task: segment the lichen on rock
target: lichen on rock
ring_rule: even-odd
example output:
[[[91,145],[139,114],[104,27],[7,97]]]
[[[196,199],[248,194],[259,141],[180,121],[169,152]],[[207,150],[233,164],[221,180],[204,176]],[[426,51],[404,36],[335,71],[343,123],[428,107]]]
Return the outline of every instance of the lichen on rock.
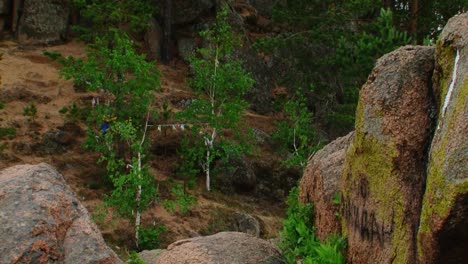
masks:
[[[354,141],[348,151],[344,165],[341,183],[342,197],[343,230],[348,237],[348,260],[353,263],[412,263],[416,254],[416,236],[419,219],[419,213],[426,176],[425,168],[426,150],[433,125],[429,114],[432,101],[430,92],[434,49],[430,47],[405,46],[379,59],[367,82],[362,89],[356,115],[356,129]]]
[[[468,142],[466,137],[468,129],[468,107],[467,103],[468,81],[468,13],[464,13],[449,20],[436,46],[436,61],[434,83],[434,92],[440,100],[438,105],[439,111],[438,126],[431,144],[427,184],[423,202],[420,225],[418,235],[418,259],[420,263],[460,263],[466,260],[468,243]],[[453,90],[449,96],[449,87],[452,83]],[[459,57],[459,62],[455,61],[456,53]]]

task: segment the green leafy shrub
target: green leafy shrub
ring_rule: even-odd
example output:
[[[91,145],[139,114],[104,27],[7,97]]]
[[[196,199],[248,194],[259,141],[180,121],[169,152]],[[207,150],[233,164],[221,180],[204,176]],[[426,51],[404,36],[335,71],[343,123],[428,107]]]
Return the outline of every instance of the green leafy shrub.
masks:
[[[321,243],[315,234],[315,229],[313,226],[313,208],[311,204],[303,204],[298,201],[298,187],[291,189],[287,202],[288,206],[287,213],[287,217],[284,221],[283,225],[283,229],[280,234],[281,240],[279,245],[284,254],[286,263],[290,264],[294,264],[299,262],[309,264],[321,263],[340,264],[345,263],[345,259],[341,252],[346,246],[345,238],[337,236],[331,236],[326,243]]]
[[[28,121],[34,121],[37,115],[37,109],[34,103],[32,103],[29,105],[24,107],[23,110],[23,116],[26,116],[28,119]]]
[[[285,118],[281,121],[277,123],[277,131],[273,134],[273,138],[280,142],[283,150],[293,153],[285,160],[285,164],[290,167],[298,167],[305,168],[308,158],[316,151],[320,148],[320,144],[316,143],[314,128],[312,126],[312,114],[307,107],[305,98],[299,94],[295,99],[287,101],[284,105],[284,110]]]
[[[175,199],[173,200],[165,200],[163,203],[164,208],[170,212],[174,212],[178,209],[179,210],[181,214],[185,215],[188,211],[192,205],[194,205],[196,201],[194,197],[189,193],[185,192],[184,184],[180,183],[175,183],[171,189],[172,195],[173,195]]]
[[[90,113],[90,109],[88,108],[80,108],[74,101],[73,104],[69,106],[65,106],[60,109],[58,113],[62,114],[67,122],[71,122],[75,123],[81,121],[85,121],[87,117],[88,117]]]
[[[160,234],[166,232],[166,227],[162,225],[158,226],[145,228],[140,228],[138,234],[139,248],[142,250],[148,250],[155,249],[159,248],[159,242]]]
[[[241,61],[234,56],[234,49],[240,46],[240,40],[234,33],[228,22],[228,10],[226,6],[218,11],[216,23],[209,29],[200,34],[210,44],[206,47],[198,50],[201,56],[193,57],[190,62],[194,70],[194,76],[190,82],[190,86],[198,96],[187,108],[179,114],[179,118],[185,122],[193,125],[196,137],[193,138],[198,140],[204,148],[203,152],[196,152],[202,155],[198,160],[206,175],[206,189],[210,191],[211,173],[212,162],[218,158],[225,158],[229,155],[247,152],[249,146],[242,143],[240,130],[240,120],[248,105],[243,96],[253,85],[254,81],[244,69]],[[235,140],[225,135],[225,130],[230,130],[235,136]]]
[[[201,162],[200,160],[203,155],[204,151],[204,147],[199,142],[194,140],[190,140],[188,136],[187,136],[182,139],[181,145],[177,151],[177,153],[181,160],[177,165],[177,175],[184,180],[184,184],[190,189],[194,189],[196,182],[196,177],[201,171],[199,166],[196,166]]]
[[[132,251],[129,256],[129,258],[127,262],[125,263],[130,264],[146,264],[139,256],[135,251]]]
[[[16,129],[12,128],[0,128],[0,140],[2,140],[6,138],[11,139],[13,139],[16,135]]]

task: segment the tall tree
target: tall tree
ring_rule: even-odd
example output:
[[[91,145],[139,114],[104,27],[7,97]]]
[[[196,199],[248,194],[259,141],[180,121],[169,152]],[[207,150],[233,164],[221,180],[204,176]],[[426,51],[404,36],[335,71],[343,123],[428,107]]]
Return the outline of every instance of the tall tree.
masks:
[[[193,125],[199,137],[197,139],[203,142],[204,150],[200,152],[205,157],[199,159],[206,176],[206,190],[211,191],[211,170],[212,162],[217,158],[225,158],[231,155],[238,155],[246,151],[247,146],[235,141],[224,135],[226,130],[231,130],[240,140],[240,118],[248,105],[242,96],[253,86],[253,80],[243,68],[241,61],[235,58],[234,49],[240,44],[237,36],[235,36],[227,20],[228,12],[226,6],[218,11],[216,23],[209,29],[201,34],[209,44],[206,48],[200,49],[201,56],[192,58],[191,63],[194,70],[194,76],[190,83],[193,90],[199,95],[180,116],[185,121]]]
[[[166,63],[172,60],[172,59],[174,55],[172,51],[172,47],[173,23],[173,1],[171,0],[165,0],[163,15],[164,19],[163,25],[164,25],[163,35],[162,54],[162,60]]]

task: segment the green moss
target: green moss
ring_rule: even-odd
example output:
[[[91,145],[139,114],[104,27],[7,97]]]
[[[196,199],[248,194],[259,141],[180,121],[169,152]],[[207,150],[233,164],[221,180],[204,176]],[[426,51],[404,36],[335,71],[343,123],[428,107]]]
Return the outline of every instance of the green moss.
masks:
[[[368,180],[369,198],[376,206],[375,211],[375,215],[378,222],[387,224],[394,220],[394,231],[392,235],[393,251],[395,258],[394,263],[407,263],[407,253],[408,245],[402,244],[412,240],[408,237],[411,234],[409,225],[403,221],[405,212],[404,203],[404,199],[399,180],[398,172],[394,170],[393,159],[397,156],[398,152],[395,145],[391,142],[382,143],[376,139],[364,134],[363,128],[364,122],[364,109],[360,102],[356,112],[356,132],[354,142],[349,148],[343,170],[343,174],[345,185],[343,189],[343,197],[350,197],[349,190],[356,190],[356,185],[363,176]],[[344,235],[348,235],[347,226],[343,218],[342,230]]]
[[[428,176],[421,215],[421,219],[418,236],[418,253],[419,257],[423,256],[421,239],[424,235],[433,233],[433,229],[438,222],[448,216],[457,196],[468,193],[468,181],[458,182],[450,181],[450,167],[460,165],[454,164],[456,159],[447,154],[453,151],[449,146],[449,141],[452,139],[447,132],[454,131],[459,122],[464,122],[458,118],[462,117],[468,93],[468,78],[465,77],[462,85],[456,88],[457,96],[451,100],[457,100],[452,104],[455,106],[448,111],[445,120],[438,120],[442,127],[437,132],[435,140],[436,144],[432,147],[428,172]],[[454,53],[450,47],[443,47],[438,45],[439,55],[444,57],[439,57],[439,63],[443,68],[443,73],[439,84],[444,84],[442,94],[441,92],[442,106],[452,75],[454,57]],[[440,123],[445,121],[445,124]]]
[[[449,46],[444,46],[442,42],[439,40],[436,47],[435,55],[438,59],[436,63],[440,68],[439,74],[434,76],[434,83],[437,83],[440,91],[436,91],[436,94],[439,93],[439,99],[442,106],[449,87],[451,81],[454,64],[455,57],[457,52]]]

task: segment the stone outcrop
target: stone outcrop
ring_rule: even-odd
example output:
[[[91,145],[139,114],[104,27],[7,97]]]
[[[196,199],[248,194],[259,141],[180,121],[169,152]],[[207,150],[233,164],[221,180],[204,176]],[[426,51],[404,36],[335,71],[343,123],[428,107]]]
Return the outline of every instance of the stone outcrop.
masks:
[[[194,263],[201,264],[246,264],[273,263],[280,260],[281,254],[278,248],[274,245],[264,240],[243,233],[231,232],[222,232],[211,236],[199,237],[178,241],[168,246],[167,250],[161,253],[157,259],[156,264],[190,264]]]
[[[145,250],[138,253],[139,258],[147,264],[151,264],[156,263],[160,256],[162,252],[166,251],[161,249],[160,249],[157,249],[153,250]]]
[[[314,218],[314,225],[316,228],[316,235],[323,241],[327,240],[327,235],[334,234],[339,234],[341,231],[341,223],[338,216],[340,207],[338,203],[333,199],[340,193],[339,184],[346,152],[352,141],[354,136],[354,131],[347,135],[337,139],[330,143],[322,149],[316,152],[313,157],[309,160],[300,183],[300,200],[304,203],[313,203],[315,211]]]
[[[0,171],[0,242],[0,263],[110,263],[122,263],[111,249],[107,247],[98,229],[92,221],[88,212],[72,192],[58,172],[47,164],[23,165],[13,167]]]
[[[439,117],[436,131],[431,146],[426,189],[424,196],[421,220],[418,237],[419,252],[418,257],[420,263],[464,263],[468,257],[468,195],[468,142],[467,138],[468,126],[468,13],[464,13],[449,20],[443,31],[436,48],[436,65],[434,83],[434,89],[438,103]]]
[[[50,44],[58,42],[64,39],[68,28],[70,10],[69,5],[69,1],[65,0],[24,0],[22,12],[18,27],[18,39],[21,44]]]
[[[414,263],[416,252],[416,237],[419,221],[420,211],[426,176],[427,147],[430,142],[432,123],[430,115],[433,102],[430,89],[434,63],[434,47],[405,46],[380,58],[362,89],[356,114],[355,137],[347,153],[341,181],[343,216],[342,228],[348,239],[348,259],[350,263]]]
[[[261,229],[261,225],[259,221],[256,218],[249,214],[241,212],[238,212],[234,214],[234,226],[236,231],[252,235],[256,237],[260,237]]]

